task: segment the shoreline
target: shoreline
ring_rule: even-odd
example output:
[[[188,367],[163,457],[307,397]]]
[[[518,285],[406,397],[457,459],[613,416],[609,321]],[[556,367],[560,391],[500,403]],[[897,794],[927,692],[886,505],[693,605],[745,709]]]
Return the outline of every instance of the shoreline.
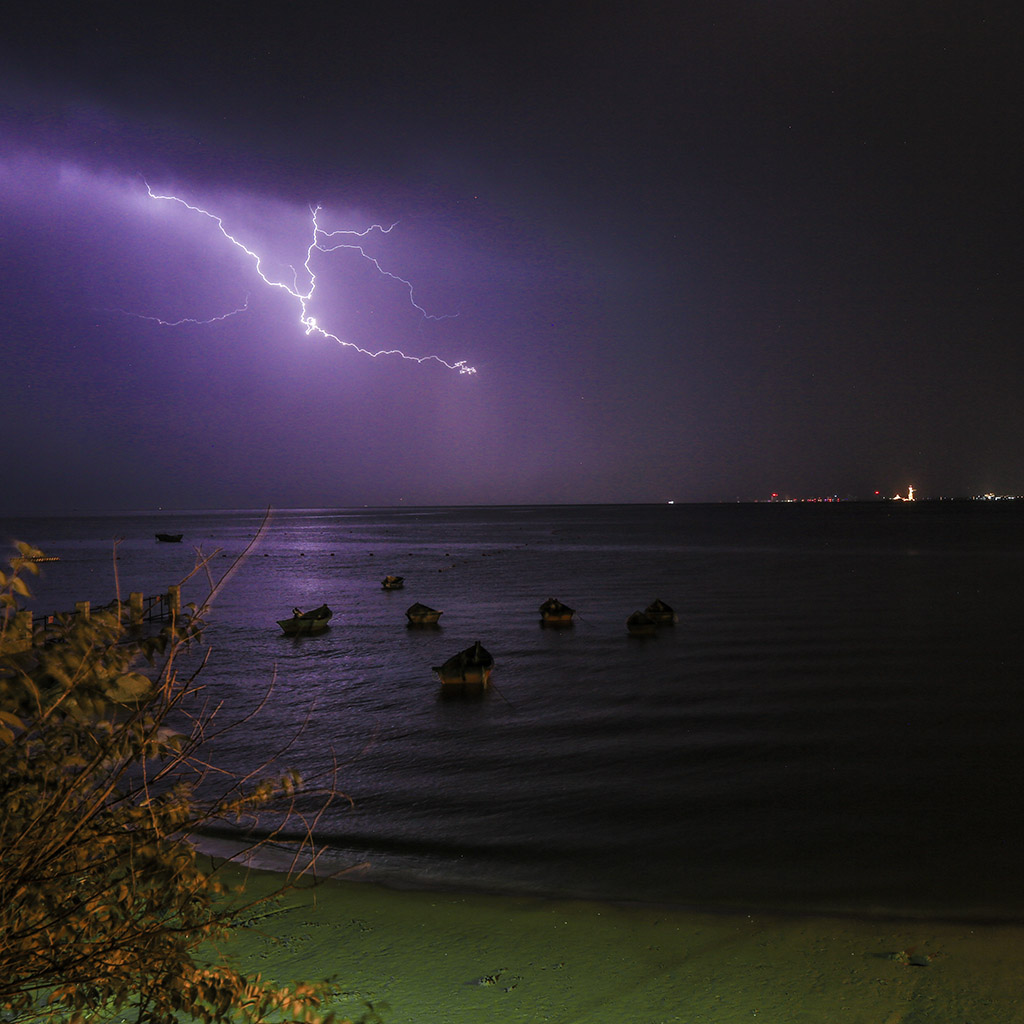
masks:
[[[278,982],[332,980],[329,1009],[357,1020],[371,1005],[387,1024],[478,1024],[482,1021],[617,1024],[667,1022],[726,1024],[758,1018],[778,1024],[815,1024],[839,1018],[850,1024],[952,1024],[1024,1024],[1019,985],[1024,939],[1024,925],[731,910],[704,910],[440,890],[396,889],[376,882],[329,879],[299,882],[272,903],[256,909],[252,925],[220,947],[243,968]],[[247,896],[266,895],[282,885],[281,874],[228,863],[218,869],[232,885],[244,879]]]
[[[373,872],[370,862],[364,861],[335,870],[318,870],[309,874],[314,885],[329,881],[347,885],[363,885],[400,893],[416,892],[473,897],[533,900],[566,903],[587,903],[629,909],[712,916],[729,916],[753,914],[778,918],[825,918],[866,922],[927,923],[984,927],[1024,927],[1024,913],[1018,910],[998,910],[990,906],[945,906],[862,904],[837,902],[826,904],[797,904],[780,901],[744,899],[735,902],[654,900],[625,896],[510,887],[504,889],[491,886],[409,877],[398,873],[390,875]],[[249,871],[284,879],[290,872],[295,850],[283,844],[264,844],[251,852],[225,835],[204,834],[196,845],[199,853],[230,870]]]

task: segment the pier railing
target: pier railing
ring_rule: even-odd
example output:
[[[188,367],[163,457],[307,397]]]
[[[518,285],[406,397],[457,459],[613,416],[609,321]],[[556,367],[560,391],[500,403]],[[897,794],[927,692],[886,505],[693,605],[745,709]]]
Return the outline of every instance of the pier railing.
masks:
[[[146,596],[139,592],[130,594],[127,601],[113,600],[106,605],[94,609],[89,601],[77,602],[73,611],[64,613],[34,614],[28,610],[16,612],[9,623],[4,645],[5,649],[21,649],[45,642],[52,637],[60,624],[69,622],[80,616],[88,619],[93,611],[119,611],[121,622],[132,627],[141,627],[146,623],[169,620],[181,616],[180,585],[171,585],[165,594]]]

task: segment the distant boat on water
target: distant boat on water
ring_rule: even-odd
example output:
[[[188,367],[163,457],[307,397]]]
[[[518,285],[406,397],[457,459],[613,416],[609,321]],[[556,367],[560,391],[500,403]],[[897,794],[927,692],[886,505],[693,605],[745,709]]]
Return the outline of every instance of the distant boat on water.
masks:
[[[326,629],[333,614],[331,609],[324,603],[320,607],[304,613],[297,608],[294,609],[292,617],[288,619],[278,620],[278,624],[286,635],[307,635],[321,632]]]
[[[443,688],[452,687],[474,687],[481,688],[486,686],[494,666],[494,659],[478,640],[470,647],[458,653],[439,666],[435,666],[432,670],[438,674]]]
[[[443,613],[417,601],[406,610],[406,615],[410,625],[415,625],[419,626],[428,625],[437,625],[439,618]]]
[[[553,597],[545,601],[539,608],[542,623],[546,625],[562,626],[570,625],[574,614],[574,610]]]
[[[626,624],[627,630],[631,635],[640,636],[654,635],[657,630],[657,623],[653,617],[645,612],[637,610],[627,617]]]
[[[389,590],[402,589],[404,586],[404,577],[392,575],[387,575],[382,581],[382,589]]]
[[[183,534],[157,533],[155,535],[157,542],[173,543],[177,543],[181,542],[183,538]]]
[[[673,608],[660,599],[657,599],[645,608],[645,614],[654,620],[657,625],[668,625],[678,622],[678,616]]]

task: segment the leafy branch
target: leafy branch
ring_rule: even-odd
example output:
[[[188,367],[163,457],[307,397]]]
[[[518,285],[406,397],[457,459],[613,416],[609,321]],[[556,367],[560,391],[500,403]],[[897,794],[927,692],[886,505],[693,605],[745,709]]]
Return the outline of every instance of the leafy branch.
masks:
[[[211,763],[203,751],[239,722],[220,725],[221,706],[210,703],[197,679],[202,666],[190,675],[178,674],[179,653],[199,640],[204,611],[237,563],[218,582],[211,579],[207,557],[196,568],[207,573],[210,598],[152,638],[128,637],[118,609],[61,620],[56,641],[14,652],[2,644],[19,599],[30,595],[24,576],[36,573],[41,551],[20,543],[7,572],[0,573],[0,1012],[9,1018],[79,1022],[134,1011],[140,1023],[155,1024],[333,1020],[323,1009],[327,983],[281,986],[244,973],[218,955],[210,962],[211,945],[262,916],[260,909],[314,870],[318,854],[313,830],[337,793],[334,776],[312,788],[297,773],[269,774],[272,757],[260,770],[238,778]],[[255,900],[222,882],[217,865],[198,854],[194,839],[214,823],[254,822],[269,813],[276,823],[249,847],[258,848],[298,824],[303,840],[278,891]]]

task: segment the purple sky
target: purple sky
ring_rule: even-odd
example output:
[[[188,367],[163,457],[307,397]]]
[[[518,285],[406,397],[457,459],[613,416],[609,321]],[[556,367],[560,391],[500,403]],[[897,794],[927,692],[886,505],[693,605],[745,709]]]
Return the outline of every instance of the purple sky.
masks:
[[[920,496],[1024,492],[1024,347],[1021,343],[1021,48],[1015,4],[708,0],[694,3],[520,3],[502,9],[443,4],[219,5],[188,19],[163,5],[33,6],[6,15],[0,42],[0,358],[5,429],[0,513],[121,508],[734,500],[780,494],[862,496],[916,487]],[[298,299],[259,280],[254,263],[204,216],[148,196],[146,184],[221,216],[227,230],[262,257],[265,276],[302,290],[313,205],[325,231],[398,225],[360,240],[390,278],[353,250],[312,253],[317,286],[306,313],[347,344],[472,365],[475,375],[386,355],[374,358],[303,328]]]

